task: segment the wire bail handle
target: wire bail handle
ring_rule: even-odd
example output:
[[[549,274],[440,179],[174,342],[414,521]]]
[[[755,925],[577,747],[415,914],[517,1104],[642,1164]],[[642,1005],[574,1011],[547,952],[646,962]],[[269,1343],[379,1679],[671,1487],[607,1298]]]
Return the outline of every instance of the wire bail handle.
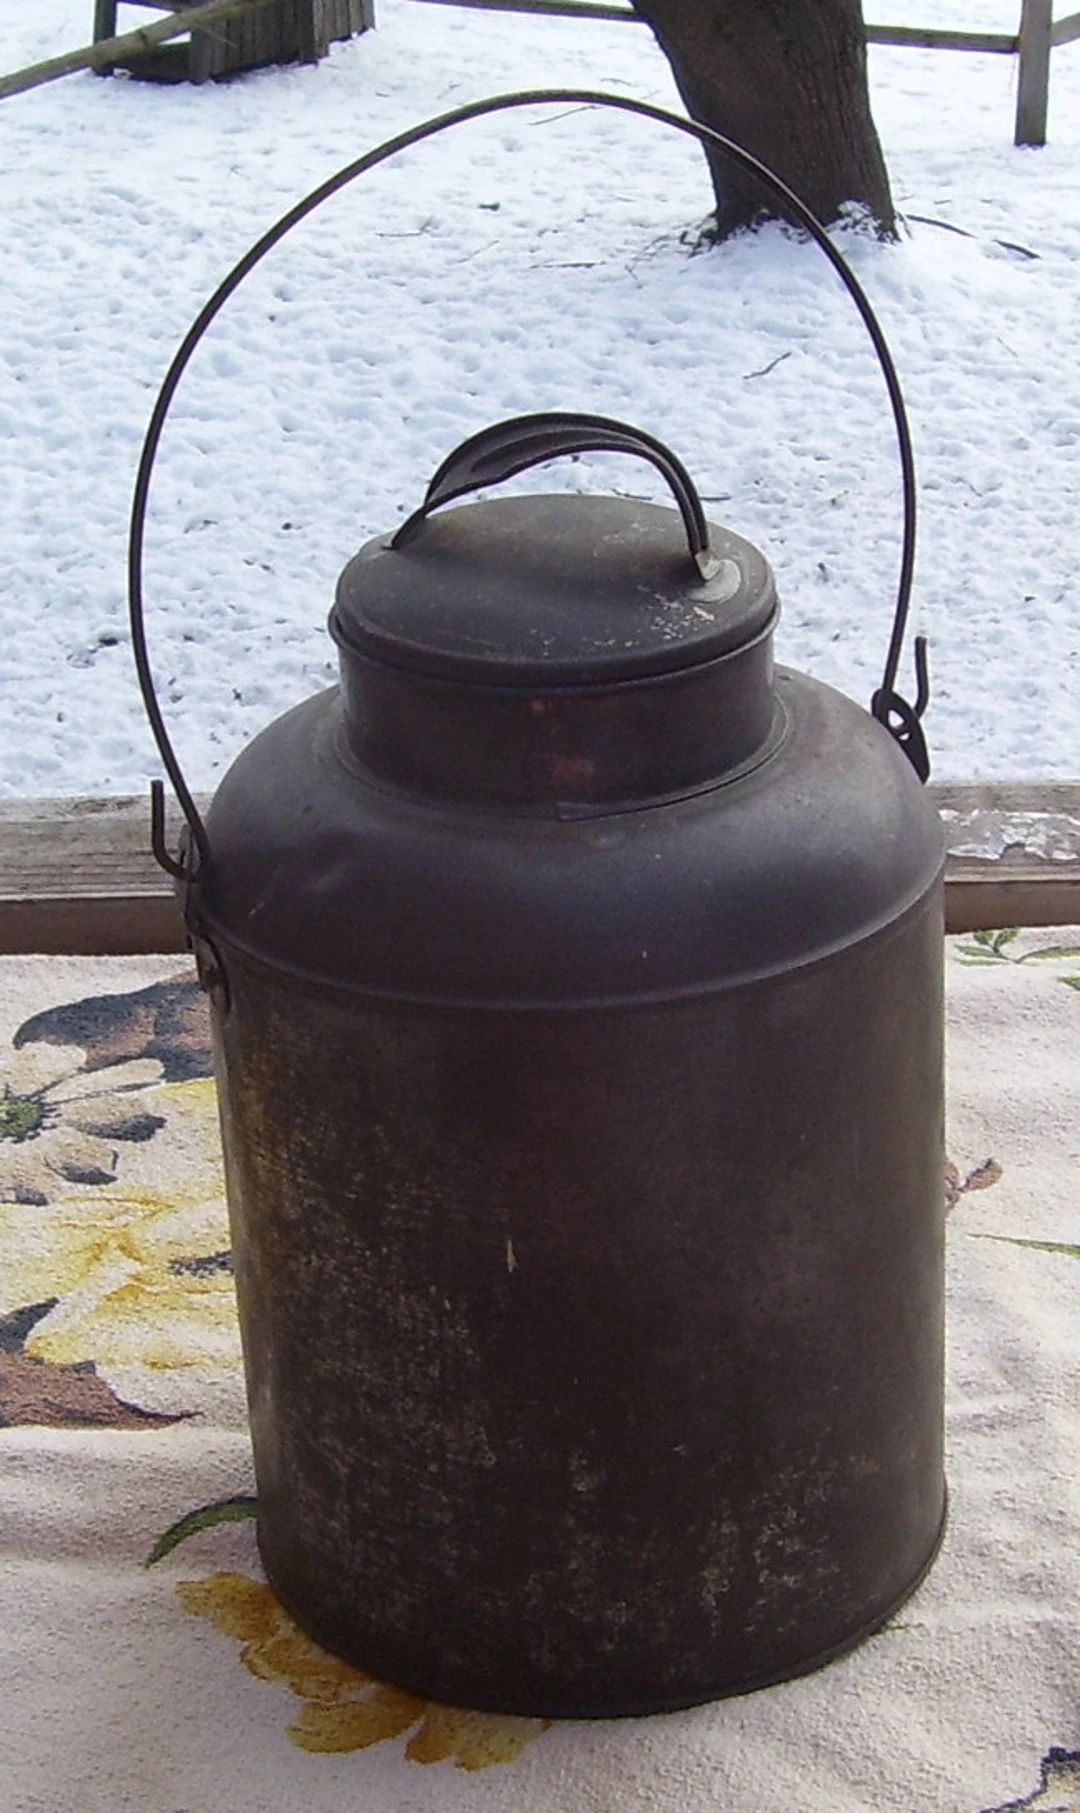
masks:
[[[156,400],[144,440],[133,493],[128,552],[129,613],[134,658],[144,707],[163,763],[190,832],[191,846],[177,859],[166,848],[163,782],[151,782],[151,828],[154,853],[162,868],[189,885],[210,853],[206,828],[176,756],[156,694],[146,638],[143,599],[143,559],[150,481],[164,425],[178,385],[203,335],[241,282],[290,230],[349,183],[400,152],[467,121],[520,107],[555,104],[605,107],[656,121],[723,152],[739,167],[759,179],[807,231],[834,268],[853,301],[868,332],[886,384],[896,432],[903,485],[903,531],[897,601],[881,684],[872,696],[869,710],[901,746],[922,782],[929,776],[929,757],[921,722],[929,697],[926,638],[916,637],[914,646],[917,692],[913,705],[896,693],[897,674],[908,620],[915,554],[916,488],[910,431],[897,373],[881,328],[859,281],[816,217],[787,185],[753,155],[712,128],[641,100],[591,90],[573,88],[526,91],[474,101],[413,127],[350,162],[295,204],[245,253],[199,311],[174,356]]]

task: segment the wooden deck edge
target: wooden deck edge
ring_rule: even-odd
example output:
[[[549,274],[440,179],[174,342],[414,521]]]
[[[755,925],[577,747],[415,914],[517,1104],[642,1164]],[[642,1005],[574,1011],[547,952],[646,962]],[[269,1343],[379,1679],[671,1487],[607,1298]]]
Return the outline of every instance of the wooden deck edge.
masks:
[[[946,871],[946,919],[949,932],[963,932],[1017,925],[1040,926],[1080,923],[1080,783],[1073,781],[1023,783],[998,781],[967,785],[932,784],[930,791],[943,818],[949,854]]]
[[[182,951],[186,942],[184,925],[168,879],[157,868],[150,851],[146,800],[128,797],[0,802],[0,954],[127,954]],[[931,792],[944,820],[950,852],[946,872],[946,929],[961,932],[1017,925],[1046,926],[1080,923],[1080,781],[933,786]]]
[[[1080,865],[1070,865],[1071,873],[1019,875],[995,875],[990,864],[985,871],[972,865],[949,863],[945,873],[946,932],[957,933],[1019,926],[1036,927],[1080,924]]]
[[[125,955],[181,952],[187,949],[186,929],[176,900],[169,892],[125,892],[118,890],[78,896],[44,895],[13,898],[0,893],[0,955]]]

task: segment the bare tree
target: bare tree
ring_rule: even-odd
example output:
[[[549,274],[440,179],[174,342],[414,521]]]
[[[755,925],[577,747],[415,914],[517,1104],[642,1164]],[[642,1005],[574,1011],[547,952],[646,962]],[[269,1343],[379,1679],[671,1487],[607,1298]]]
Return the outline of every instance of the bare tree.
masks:
[[[895,218],[886,169],[869,103],[862,0],[633,0],[636,12],[648,22],[668,60],[690,117],[727,135],[772,168],[827,225],[834,221],[848,202],[858,204],[883,236],[895,236]],[[764,216],[782,215],[784,209],[761,185],[711,149],[707,152],[717,205],[706,236],[720,239]]]

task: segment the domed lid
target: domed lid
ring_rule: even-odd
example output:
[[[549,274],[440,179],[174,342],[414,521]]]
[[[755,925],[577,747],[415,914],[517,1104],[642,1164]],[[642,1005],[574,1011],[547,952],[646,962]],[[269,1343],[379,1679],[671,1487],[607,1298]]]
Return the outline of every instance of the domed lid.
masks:
[[[693,487],[672,455],[649,437],[598,417],[543,416],[501,425],[467,442],[436,474],[422,507],[398,533],[374,538],[347,564],[338,585],[330,629],[339,645],[373,659],[434,677],[506,685],[592,685],[668,673],[719,658],[751,643],[770,626],[777,607],[771,569],[757,548],[728,531],[707,526]],[[534,495],[475,502],[430,518],[433,505],[565,452],[588,449],[632,450],[658,465],[674,488],[680,510],[613,497]]]

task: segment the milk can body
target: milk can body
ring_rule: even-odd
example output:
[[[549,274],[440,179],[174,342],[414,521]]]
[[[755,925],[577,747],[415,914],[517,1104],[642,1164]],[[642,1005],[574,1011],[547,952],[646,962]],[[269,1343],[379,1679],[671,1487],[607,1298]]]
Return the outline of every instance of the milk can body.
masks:
[[[645,1713],[763,1684],[814,1666],[874,1629],[922,1578],[942,1531],[942,844],[939,824],[907,759],[881,724],[830,688],[771,664],[772,575],[748,543],[714,530],[720,577],[689,571],[675,511],[563,497],[466,505],[423,524],[410,547],[377,542],[345,571],[333,622],[343,682],[279,720],[247,749],[221,786],[206,824],[211,857],[189,902],[194,938],[210,987],[264,1564],[281,1599],[317,1640],[384,1680],[459,1705],[554,1717]],[[530,550],[507,579],[507,549]]]

